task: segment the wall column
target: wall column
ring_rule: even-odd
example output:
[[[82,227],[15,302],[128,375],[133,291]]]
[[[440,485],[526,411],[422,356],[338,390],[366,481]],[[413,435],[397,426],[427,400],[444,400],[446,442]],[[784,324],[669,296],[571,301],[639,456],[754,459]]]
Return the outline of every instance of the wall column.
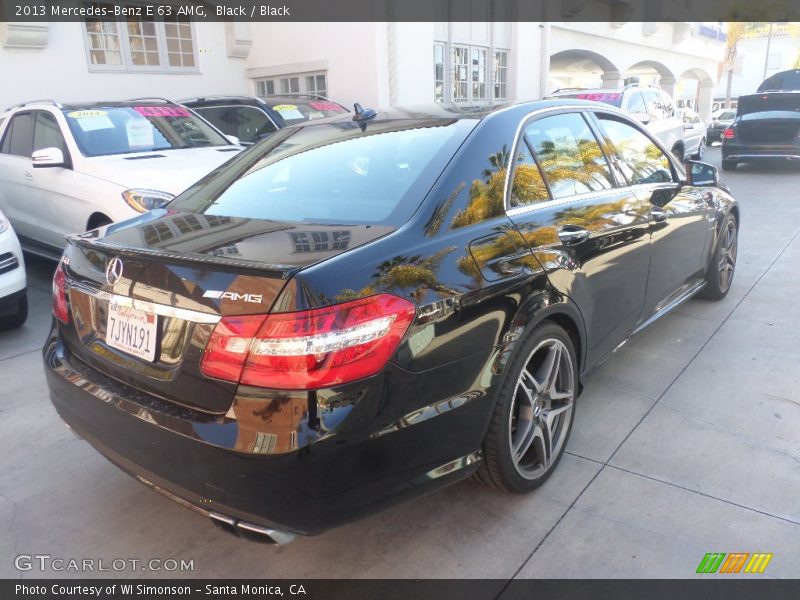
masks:
[[[602,87],[606,89],[612,89],[622,87],[622,74],[618,71],[605,71],[601,77],[602,81]]]

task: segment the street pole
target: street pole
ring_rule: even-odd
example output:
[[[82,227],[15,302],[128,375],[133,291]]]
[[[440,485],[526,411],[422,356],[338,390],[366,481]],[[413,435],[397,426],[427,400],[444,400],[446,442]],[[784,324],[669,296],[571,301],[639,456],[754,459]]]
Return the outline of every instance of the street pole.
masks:
[[[767,78],[767,70],[769,58],[770,51],[771,41],[773,30],[773,23],[770,23],[769,26],[768,37],[764,67],[762,81]]]

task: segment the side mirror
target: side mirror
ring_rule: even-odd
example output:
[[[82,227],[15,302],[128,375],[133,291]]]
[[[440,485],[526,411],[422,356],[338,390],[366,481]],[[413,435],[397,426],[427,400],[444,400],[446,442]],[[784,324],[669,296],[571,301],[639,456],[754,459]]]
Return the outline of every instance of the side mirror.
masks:
[[[66,167],[64,155],[61,149],[54,147],[49,147],[33,152],[32,157],[32,166],[35,168],[43,168]]]
[[[686,161],[687,179],[687,184],[694,186],[715,186],[718,182],[718,175],[717,168],[711,164],[690,160]]]
[[[230,135],[226,135],[226,137],[230,143],[230,144],[235,145],[241,145],[240,139],[236,136]]]

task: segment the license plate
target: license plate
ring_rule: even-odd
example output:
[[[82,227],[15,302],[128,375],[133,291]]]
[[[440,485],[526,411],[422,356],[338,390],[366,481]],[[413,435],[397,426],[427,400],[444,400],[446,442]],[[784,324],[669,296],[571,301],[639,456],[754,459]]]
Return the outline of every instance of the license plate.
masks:
[[[126,353],[151,362],[154,360],[157,331],[157,316],[137,309],[110,303],[108,307],[108,315],[106,327],[106,343],[110,346]]]

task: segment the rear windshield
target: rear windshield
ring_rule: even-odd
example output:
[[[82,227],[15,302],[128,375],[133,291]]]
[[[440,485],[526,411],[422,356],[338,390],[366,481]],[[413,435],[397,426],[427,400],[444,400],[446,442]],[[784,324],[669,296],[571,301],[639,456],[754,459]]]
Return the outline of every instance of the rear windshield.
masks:
[[[342,114],[348,112],[345,108],[338,104],[327,100],[293,100],[290,102],[283,102],[271,106],[272,110],[276,111],[287,124],[294,124],[306,121],[341,115]]]
[[[749,114],[767,112],[791,112],[800,113],[800,93],[778,93],[776,94],[762,94],[740,97],[738,104],[738,115],[742,116]]]
[[[82,153],[87,157],[209,146],[230,145],[228,141],[207,123],[184,107],[175,105],[143,105],[139,106],[107,107],[64,111],[68,125]]]
[[[426,120],[373,122],[363,132],[352,120],[281,130],[233,161],[219,177],[194,186],[171,203],[170,210],[223,216],[277,221],[398,225],[404,223],[418,207],[453,155],[475,125],[475,120]]]
[[[576,93],[564,94],[559,94],[557,98],[568,98],[586,100],[590,100],[600,102],[617,107],[621,107],[622,99],[622,94],[617,92],[574,92]]]

